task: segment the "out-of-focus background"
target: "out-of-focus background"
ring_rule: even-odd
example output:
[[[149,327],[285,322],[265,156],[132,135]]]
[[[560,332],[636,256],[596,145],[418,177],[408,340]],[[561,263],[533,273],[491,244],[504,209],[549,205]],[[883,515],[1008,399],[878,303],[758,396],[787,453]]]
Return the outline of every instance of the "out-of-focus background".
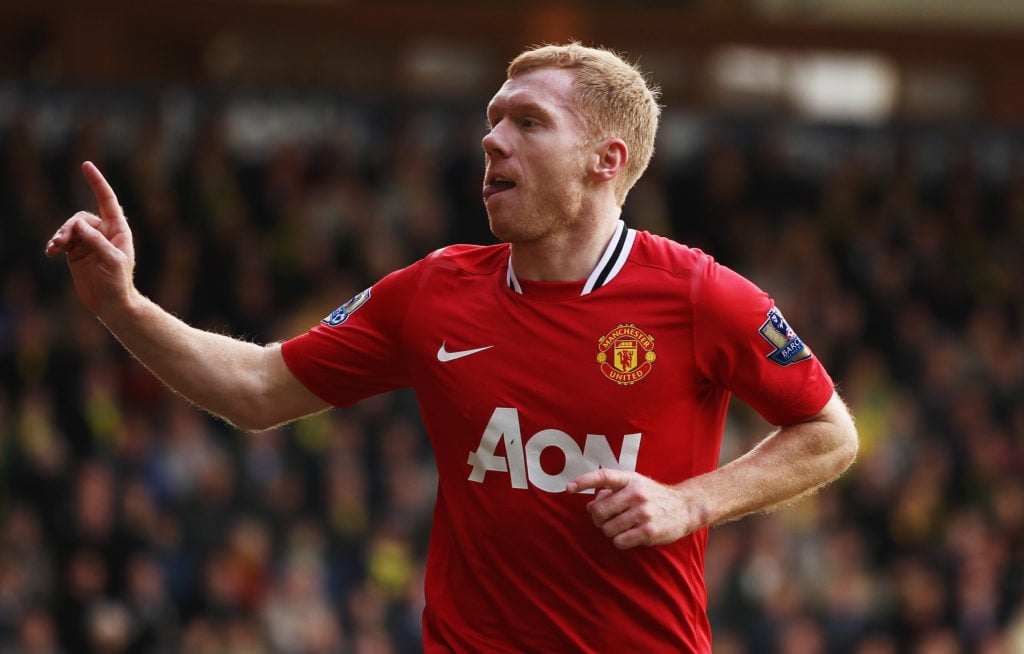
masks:
[[[790,508],[712,529],[707,561],[710,608],[718,654],[1019,654],[1024,649],[1024,200],[1024,3],[1001,0],[639,0],[558,2],[273,0],[81,1],[4,0],[0,13],[0,653],[403,653],[418,652],[422,566],[436,477],[411,395],[398,392],[263,434],[240,434],[163,389],[79,306],[63,261],[43,258],[43,245],[73,211],[95,207],[78,169],[89,158],[112,180],[136,233],[139,288],[190,323],[263,342],[297,334],[381,276],[449,242],[490,242],[480,198],[485,104],[503,80],[506,61],[528,45],[574,38],[624,51],[662,86],[665,116],[655,161],[626,204],[626,222],[703,248],[766,288],[832,372],[855,411],[862,438],[860,459],[841,481]],[[741,404],[731,412],[723,458],[746,450],[767,428]]]

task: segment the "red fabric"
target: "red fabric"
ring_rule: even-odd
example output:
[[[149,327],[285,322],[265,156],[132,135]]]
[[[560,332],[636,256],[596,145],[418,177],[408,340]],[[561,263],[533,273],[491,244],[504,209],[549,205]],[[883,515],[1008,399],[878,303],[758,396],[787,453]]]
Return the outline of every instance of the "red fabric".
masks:
[[[711,652],[703,571],[706,529],[667,546],[618,550],[595,528],[584,506],[594,496],[565,494],[565,482],[599,465],[630,468],[665,483],[675,483],[716,468],[729,396],[735,393],[776,425],[802,421],[818,413],[832,394],[832,381],[814,356],[784,366],[768,357],[779,348],[761,333],[774,304],[764,292],[701,252],[646,233],[638,234],[623,268],[604,285],[580,297],[580,284],[523,283],[523,295],[507,286],[508,246],[452,246],[389,276],[372,287],[370,297],[337,326],[322,324],[282,346],[291,371],[318,396],[337,406],[347,406],[366,396],[399,387],[414,387],[437,460],[439,488],[428,559],[424,632],[426,652]],[[440,347],[465,356],[439,361]]]

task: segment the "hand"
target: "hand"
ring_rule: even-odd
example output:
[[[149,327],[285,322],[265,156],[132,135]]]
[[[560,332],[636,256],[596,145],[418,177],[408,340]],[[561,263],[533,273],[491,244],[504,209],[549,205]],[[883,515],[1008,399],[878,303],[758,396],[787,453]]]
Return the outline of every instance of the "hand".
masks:
[[[82,166],[82,171],[98,203],[99,216],[83,211],[78,212],[65,222],[46,245],[45,254],[50,258],[65,252],[77,293],[85,306],[91,311],[101,316],[108,309],[119,304],[125,305],[135,291],[132,278],[135,260],[132,235],[123,212],[112,189],[95,165],[86,161]]]
[[[638,473],[604,468],[600,468],[577,477],[566,486],[567,491],[575,493],[591,489],[597,489],[597,496],[586,505],[594,523],[620,549],[627,549],[641,545],[659,545],[673,542],[704,525],[695,518],[696,512],[681,487],[666,486]]]

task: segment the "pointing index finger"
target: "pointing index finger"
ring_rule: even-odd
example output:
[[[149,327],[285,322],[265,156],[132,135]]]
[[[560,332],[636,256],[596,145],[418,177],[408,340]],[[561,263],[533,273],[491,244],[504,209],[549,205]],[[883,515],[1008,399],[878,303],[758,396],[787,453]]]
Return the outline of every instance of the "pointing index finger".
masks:
[[[82,164],[82,171],[97,201],[100,215],[104,219],[111,219],[122,216],[122,211],[114,191],[96,166],[91,161],[87,161]]]
[[[600,468],[581,475],[566,485],[566,490],[571,493],[577,493],[589,490],[600,489],[620,490],[628,484],[629,476],[622,471],[606,468]]]

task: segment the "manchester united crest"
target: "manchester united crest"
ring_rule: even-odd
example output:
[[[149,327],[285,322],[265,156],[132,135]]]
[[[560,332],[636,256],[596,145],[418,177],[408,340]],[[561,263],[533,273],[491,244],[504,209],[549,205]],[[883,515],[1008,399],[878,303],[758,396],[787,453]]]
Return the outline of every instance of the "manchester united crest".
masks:
[[[602,373],[611,380],[623,385],[630,385],[642,379],[651,371],[656,355],[654,351],[654,338],[633,324],[622,324],[600,338],[597,359]]]

